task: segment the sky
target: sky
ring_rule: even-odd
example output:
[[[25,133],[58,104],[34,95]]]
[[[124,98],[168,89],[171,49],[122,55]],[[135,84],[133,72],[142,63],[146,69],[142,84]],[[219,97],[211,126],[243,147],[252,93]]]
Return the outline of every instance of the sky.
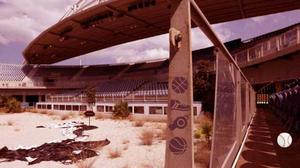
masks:
[[[36,37],[43,31],[57,22],[76,1],[74,0],[0,0],[0,63],[22,64],[24,61],[22,54],[25,47]],[[169,46],[168,41],[168,36],[167,34],[153,37],[116,46],[91,53],[64,61],[57,63],[63,65],[78,65],[80,62],[85,65],[100,64],[104,64],[127,63],[168,58],[169,54],[168,50]],[[296,10],[287,12],[264,16],[217,24],[213,25],[213,28],[217,33],[223,42],[240,38],[244,40],[270,32],[300,22],[300,10]],[[211,46],[211,43],[199,29],[196,28],[192,30],[192,49],[195,50]]]

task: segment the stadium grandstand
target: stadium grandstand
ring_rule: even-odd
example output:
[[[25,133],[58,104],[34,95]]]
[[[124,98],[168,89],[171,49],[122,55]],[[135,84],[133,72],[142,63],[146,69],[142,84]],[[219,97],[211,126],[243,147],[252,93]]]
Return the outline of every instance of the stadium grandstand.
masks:
[[[164,60],[153,62],[143,62],[132,64],[104,65],[78,66],[74,65],[70,66],[52,65],[24,65],[0,64],[0,69],[2,73],[0,75],[0,87],[2,94],[13,95],[26,104],[33,106],[38,105],[37,108],[43,108],[42,104],[47,104],[48,110],[60,110],[60,108],[54,108],[54,103],[67,103],[63,106],[71,105],[73,103],[85,103],[85,98],[82,93],[85,88],[92,87],[96,89],[97,95],[97,102],[102,102],[111,103],[110,105],[119,100],[125,100],[129,102],[151,102],[166,103],[168,95],[168,60]],[[247,40],[243,41],[239,39],[225,43],[226,46],[243,69],[246,69],[270,60],[278,59],[292,53],[298,52],[300,41],[299,37],[300,23],[294,25]],[[197,65],[204,60],[211,62],[211,71],[214,72],[215,57],[213,53],[213,47],[193,51],[193,70],[197,72]],[[258,93],[257,104],[267,103],[268,96],[273,92],[267,93]],[[251,76],[251,83],[256,84],[253,86],[259,90],[267,82],[261,83]],[[268,88],[272,86],[278,85],[282,82],[274,79]],[[291,79],[287,78],[281,81],[287,84]],[[61,107],[66,110],[70,110],[70,108]],[[18,94],[21,89],[23,94]],[[77,106],[74,111],[78,111]]]
[[[210,168],[245,167],[254,166],[252,158],[256,161],[264,157],[266,153],[253,152],[254,145],[248,145],[264,132],[258,131],[254,135],[255,129],[277,126],[276,135],[283,131],[293,131],[293,137],[299,138],[300,115],[299,111],[300,41],[300,23],[279,30],[246,40],[237,39],[224,43],[220,40],[210,25],[240,19],[292,10],[300,8],[300,1],[290,0],[283,1],[275,0],[270,3],[263,0],[246,0],[242,1],[224,0],[216,5],[214,1],[188,0],[175,1],[161,0],[124,0],[92,1],[86,4],[84,0],[80,0],[60,21],[43,32],[29,44],[23,53],[25,64],[21,65],[0,64],[0,94],[14,97],[21,102],[23,107],[60,112],[68,111],[79,112],[92,110],[98,113],[110,115],[114,110],[116,102],[124,101],[128,102],[129,110],[134,116],[142,116],[162,118],[166,118],[167,124],[165,162],[165,168],[183,167],[194,168],[194,153],[193,130],[194,116],[201,116],[204,102],[193,100],[193,74],[197,73],[203,62],[209,62],[209,74],[215,78],[213,120],[213,134],[211,142]],[[169,32],[170,58],[165,60],[103,65],[48,65],[64,60],[124,43],[162,34]],[[191,52],[191,45],[190,35],[192,26],[200,28],[213,44],[213,46]],[[87,101],[88,97],[84,91],[94,88],[96,101],[91,110]],[[295,167],[296,161],[287,162],[288,158],[284,156],[280,163],[286,167]],[[264,165],[275,166],[267,160]],[[271,150],[275,147],[277,153],[278,149],[272,143]],[[300,157],[298,153],[292,153],[295,157]],[[296,143],[291,149],[299,148]],[[275,135],[268,132],[273,139]],[[262,146],[262,150],[270,151]]]

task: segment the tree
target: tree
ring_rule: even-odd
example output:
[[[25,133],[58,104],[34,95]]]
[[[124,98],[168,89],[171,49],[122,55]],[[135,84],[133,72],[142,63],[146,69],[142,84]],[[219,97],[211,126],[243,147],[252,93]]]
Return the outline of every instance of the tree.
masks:
[[[95,88],[89,88],[85,90],[86,98],[86,102],[88,103],[89,107],[93,106],[96,102],[96,92]]]
[[[120,119],[127,118],[130,114],[128,106],[128,104],[129,103],[125,102],[120,101],[122,102],[117,102],[114,107],[113,113],[113,117],[116,118]]]
[[[197,70],[193,75],[193,82],[194,96],[194,100],[198,101],[202,101],[202,107],[203,111],[209,112],[213,112],[214,108],[214,104],[215,86],[215,75],[210,72],[209,68],[210,62],[208,61],[201,61],[198,66],[197,69]]]
[[[0,108],[3,108],[4,109],[6,113],[18,113],[22,111],[21,108],[21,103],[18,101],[13,97],[1,96],[0,99]]]

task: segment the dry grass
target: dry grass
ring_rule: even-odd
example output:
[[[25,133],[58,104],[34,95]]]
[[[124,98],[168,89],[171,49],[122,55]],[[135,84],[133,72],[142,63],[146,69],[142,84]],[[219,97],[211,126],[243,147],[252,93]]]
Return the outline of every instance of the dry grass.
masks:
[[[152,168],[154,167],[149,164],[144,163],[144,164],[141,165],[141,168]]]
[[[29,108],[28,108],[24,110],[27,112],[34,113],[39,113],[37,109]]]
[[[109,158],[113,159],[116,158],[121,157],[121,153],[122,155],[121,151],[116,148],[115,150],[111,150],[113,149],[109,150]]]
[[[204,142],[197,142],[195,145],[195,155],[194,159],[197,166],[198,167],[208,168],[209,167],[210,157],[210,148],[208,143]]]
[[[15,132],[19,132],[21,130],[19,128],[15,128],[14,130]]]
[[[128,114],[130,115],[126,118],[130,121],[133,122],[134,120],[134,118],[132,114]]]
[[[42,110],[44,111],[39,111],[40,114],[48,114],[50,112],[46,111]]]
[[[4,123],[0,123],[0,126],[14,126],[15,124],[15,122],[11,120],[9,120]]]
[[[127,145],[123,147],[123,149],[124,151],[128,150],[128,145]]]
[[[133,123],[133,126],[137,127],[141,127],[144,126],[145,122],[146,121],[140,120],[136,121]]]
[[[61,118],[58,116],[51,116],[51,119],[54,120],[59,120]]]
[[[166,140],[166,133],[167,129],[165,127],[160,130],[159,131],[157,134],[157,138],[159,138],[161,140]]]
[[[9,120],[8,122],[7,120],[7,125],[10,126],[16,125],[15,124],[15,122],[11,120]]]
[[[139,137],[141,141],[141,144],[144,145],[152,145],[153,143],[154,135],[153,131],[149,130],[143,130],[143,131],[140,137]]]
[[[96,168],[94,166],[96,159],[90,159],[88,160],[80,161],[76,163],[76,167],[79,168]]]
[[[52,111],[48,111],[47,114],[48,115],[50,116],[57,115],[56,113]]]
[[[70,115],[65,113],[66,114],[61,114],[60,117],[61,120],[66,120],[70,118]]]
[[[123,140],[122,144],[129,144],[131,142],[128,140]]]
[[[103,114],[99,113],[96,113],[95,116],[96,121],[97,120],[102,119],[104,118]]]

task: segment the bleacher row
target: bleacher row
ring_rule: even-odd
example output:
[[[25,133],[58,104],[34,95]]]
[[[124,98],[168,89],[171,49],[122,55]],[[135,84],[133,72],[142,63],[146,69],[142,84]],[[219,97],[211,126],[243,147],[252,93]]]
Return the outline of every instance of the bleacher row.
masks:
[[[276,93],[271,95],[269,99],[269,103],[271,110],[275,112],[276,115],[280,117],[286,128],[290,131],[295,131],[300,132],[300,101],[299,103],[300,97],[300,86],[296,86],[296,87]]]
[[[18,82],[22,81],[25,77],[26,76],[24,72],[22,70],[23,66],[21,65],[14,65],[4,64],[0,64],[0,81],[14,81]]]
[[[97,95],[102,96],[116,96],[114,97],[121,96],[126,96],[135,90],[139,87],[144,83],[147,81],[141,80],[137,80],[133,79],[135,80],[123,80],[109,81],[104,83],[96,89],[97,93]]]
[[[148,96],[149,97],[154,97],[157,99],[165,99],[168,94],[168,82],[164,82],[153,80],[134,79],[136,80],[123,79],[125,80],[114,80],[103,83],[96,87],[96,101],[103,101],[112,99],[114,100],[118,99],[126,100],[130,101],[134,99],[138,100]],[[60,101],[85,101],[85,95],[82,90],[75,91],[62,93],[55,95],[47,96],[47,101],[55,101],[53,102]]]
[[[144,85],[139,89],[134,92],[135,97],[136,96],[151,95],[164,96],[168,95],[168,82],[162,82],[154,81],[150,81]]]

